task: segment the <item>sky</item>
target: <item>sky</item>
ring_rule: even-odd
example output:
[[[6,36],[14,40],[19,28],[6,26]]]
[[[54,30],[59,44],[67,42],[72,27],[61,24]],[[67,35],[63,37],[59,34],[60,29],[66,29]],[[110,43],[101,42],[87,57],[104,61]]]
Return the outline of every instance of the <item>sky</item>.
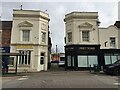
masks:
[[[2,2],[0,2],[0,6],[3,8],[0,8],[0,12],[1,20],[4,21],[8,21],[12,20],[13,16],[12,17],[13,11],[13,9],[20,9],[20,5],[22,5],[24,10],[38,10],[45,11],[47,10],[48,15],[49,13],[50,20],[49,24],[50,28],[50,34],[52,41],[52,50],[55,51],[56,44],[58,48],[58,52],[64,52],[64,48],[65,44],[64,42],[65,32],[65,21],[64,23],[65,14],[67,14],[74,11],[85,12],[98,12],[99,18],[98,16],[100,23],[101,21],[100,27],[109,27],[107,26],[112,25],[116,22],[114,21],[118,21],[118,17],[120,18],[118,14],[118,1],[120,0],[88,0],[75,0],[77,1],[70,0],[66,0],[62,1],[58,0],[54,1],[56,0],[37,0],[34,2],[35,0],[26,0],[26,2],[22,0],[9,0],[9,2],[2,0]],[[120,2],[119,5],[120,7]]]

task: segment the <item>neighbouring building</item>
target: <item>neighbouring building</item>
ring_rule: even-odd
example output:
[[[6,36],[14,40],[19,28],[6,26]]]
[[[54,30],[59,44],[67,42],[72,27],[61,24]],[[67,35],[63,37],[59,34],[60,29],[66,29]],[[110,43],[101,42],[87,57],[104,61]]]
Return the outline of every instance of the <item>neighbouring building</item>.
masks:
[[[56,53],[52,54],[52,55],[51,59],[52,57],[52,62],[59,62],[60,60],[60,54],[59,53]]]
[[[46,13],[41,11],[33,10],[13,10],[13,24],[11,38],[11,45],[10,52],[13,53],[18,53],[25,54],[22,56],[18,56],[18,68],[17,66],[18,72],[30,71],[31,72],[44,70],[46,71],[48,67],[48,56],[51,52],[51,45],[52,45],[50,41],[49,46],[48,43],[49,39],[51,41],[49,37],[48,32],[49,34],[49,20],[50,22],[49,15]],[[13,57],[14,62],[13,67],[9,67],[11,68],[14,68],[14,65],[16,61],[15,57]]]
[[[113,63],[118,60],[120,59],[120,27],[117,26],[118,24],[120,26],[120,22],[118,21],[116,21],[114,25],[111,25],[106,28],[102,27],[99,28],[100,44],[101,45],[100,48],[102,53],[101,54],[101,58],[102,56],[101,61],[105,63],[102,64],[109,64]],[[103,60],[105,61],[102,61]]]
[[[1,28],[0,29],[0,53],[10,53],[10,46],[11,36],[12,22],[13,21],[0,21]],[[2,60],[2,64],[3,68],[8,68],[8,59],[6,59],[10,56],[2,56],[1,59]]]
[[[60,61],[65,61],[65,53],[60,53]]]
[[[56,53],[52,54],[52,62],[53,62],[65,61],[65,53]]]
[[[97,65],[104,66],[105,64],[109,64],[114,62],[120,59],[120,30],[119,25],[120,27],[120,22],[116,22],[115,25],[110,26],[106,28],[99,28],[99,24],[100,24],[98,17],[98,12],[72,12],[70,13],[65,15],[65,20],[64,18],[66,28],[65,33],[66,31],[65,38],[65,44],[66,42],[65,48],[65,52],[66,68],[70,68],[79,70],[84,69],[89,69],[89,67],[93,67],[94,65],[95,64],[99,64]]]

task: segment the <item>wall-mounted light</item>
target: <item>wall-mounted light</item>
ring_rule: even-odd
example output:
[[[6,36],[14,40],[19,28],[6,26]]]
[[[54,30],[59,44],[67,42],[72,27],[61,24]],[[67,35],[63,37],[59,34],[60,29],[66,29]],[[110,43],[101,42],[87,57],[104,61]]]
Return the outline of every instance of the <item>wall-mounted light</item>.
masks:
[[[97,24],[99,27],[101,22],[99,20],[98,22],[97,20]]]
[[[107,45],[106,44],[109,42],[107,41],[104,42],[105,46],[106,48]]]

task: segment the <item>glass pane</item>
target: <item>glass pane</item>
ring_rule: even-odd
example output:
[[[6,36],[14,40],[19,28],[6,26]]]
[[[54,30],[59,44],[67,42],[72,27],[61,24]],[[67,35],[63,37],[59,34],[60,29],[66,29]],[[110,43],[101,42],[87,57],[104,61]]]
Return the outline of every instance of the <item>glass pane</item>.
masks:
[[[14,57],[10,57],[9,60],[8,65],[14,65]]]
[[[98,61],[97,56],[88,56],[89,67],[91,65],[92,68],[94,64],[98,64]]]
[[[87,67],[88,66],[87,63],[87,56],[78,56],[78,67]]]
[[[118,55],[118,60],[120,60],[120,55]]]
[[[30,63],[31,55],[31,51],[29,51],[28,62],[29,65]]]
[[[71,56],[67,56],[67,66],[71,66]]]
[[[105,66],[107,64],[111,64],[110,57],[111,56],[105,56]]]
[[[117,56],[111,56],[112,62],[113,63],[117,61]]]
[[[29,37],[30,31],[28,30],[23,30],[23,41],[29,41]]]
[[[72,57],[72,66],[74,66],[74,57]]]
[[[42,34],[42,42],[45,42],[46,37],[46,33],[44,32],[40,33]]]

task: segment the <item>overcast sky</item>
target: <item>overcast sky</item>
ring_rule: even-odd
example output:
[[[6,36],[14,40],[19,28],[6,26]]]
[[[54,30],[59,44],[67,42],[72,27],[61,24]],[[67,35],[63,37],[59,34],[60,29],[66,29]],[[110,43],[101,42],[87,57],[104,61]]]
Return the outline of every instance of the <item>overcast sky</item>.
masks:
[[[118,19],[118,2],[111,2],[113,0],[110,0],[110,2],[105,2],[101,2],[98,0],[100,2],[81,2],[80,0],[75,2],[55,2],[33,2],[36,0],[31,0],[31,2],[24,2],[21,0],[23,2],[2,2],[2,10],[0,7],[1,19],[4,20],[12,20],[13,9],[20,9],[20,5],[23,5],[23,9],[27,9],[36,10],[46,11],[46,9],[50,17],[50,24],[49,22],[50,29],[51,35],[50,33],[52,40],[53,47],[54,49],[57,44],[58,46],[58,51],[60,52],[64,52],[64,46],[65,28],[65,24],[63,20],[65,16],[65,14],[75,11],[86,12],[98,12],[100,23],[101,21],[101,27],[108,27],[109,25],[113,25]],[[1,2],[0,4],[1,6]]]

